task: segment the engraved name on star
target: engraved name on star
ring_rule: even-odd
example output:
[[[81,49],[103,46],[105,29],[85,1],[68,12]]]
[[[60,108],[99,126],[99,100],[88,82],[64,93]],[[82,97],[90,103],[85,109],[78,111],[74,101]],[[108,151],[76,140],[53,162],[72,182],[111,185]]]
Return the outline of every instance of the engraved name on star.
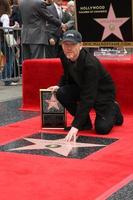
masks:
[[[59,110],[58,102],[54,94],[52,94],[50,99],[48,100],[46,100],[44,101],[48,103],[48,110],[52,109],[50,108],[54,108],[58,110]]]
[[[94,147],[107,146],[105,145],[89,143],[70,142],[66,142],[64,139],[50,140],[39,139],[29,138],[23,138],[26,140],[32,143],[33,143],[33,144],[26,146],[15,148],[10,149],[10,151],[25,150],[34,150],[47,149],[52,151],[56,153],[64,156],[67,157],[73,148],[80,147]]]
[[[115,16],[115,13],[111,4],[110,5],[110,6],[107,18],[94,18],[95,22],[96,21],[104,27],[104,31],[103,33],[102,40],[103,40],[109,36],[111,34],[113,34],[119,38],[119,39],[124,40],[121,32],[120,28],[129,18],[130,17],[125,17],[119,18]]]

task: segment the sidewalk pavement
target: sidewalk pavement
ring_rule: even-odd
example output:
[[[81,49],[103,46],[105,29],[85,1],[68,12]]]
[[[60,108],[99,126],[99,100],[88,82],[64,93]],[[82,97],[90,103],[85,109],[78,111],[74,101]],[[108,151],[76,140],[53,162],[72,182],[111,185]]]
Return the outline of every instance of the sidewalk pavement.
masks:
[[[39,112],[23,111],[19,109],[21,107],[22,103],[22,85],[21,80],[17,86],[4,86],[3,82],[1,80],[0,82],[0,127],[6,125],[17,122],[27,119],[32,118],[30,117],[35,117],[39,115]]]
[[[4,86],[3,82],[1,80],[0,82],[0,102],[8,101],[11,100],[19,98],[23,97],[22,96],[22,83],[23,82],[19,81],[17,86]]]

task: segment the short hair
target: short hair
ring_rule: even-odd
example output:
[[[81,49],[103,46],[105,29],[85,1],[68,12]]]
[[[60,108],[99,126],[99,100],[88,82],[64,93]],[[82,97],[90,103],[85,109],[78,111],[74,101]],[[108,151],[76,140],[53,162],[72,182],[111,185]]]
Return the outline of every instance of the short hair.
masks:
[[[67,7],[74,6],[74,1],[70,0],[67,4]]]

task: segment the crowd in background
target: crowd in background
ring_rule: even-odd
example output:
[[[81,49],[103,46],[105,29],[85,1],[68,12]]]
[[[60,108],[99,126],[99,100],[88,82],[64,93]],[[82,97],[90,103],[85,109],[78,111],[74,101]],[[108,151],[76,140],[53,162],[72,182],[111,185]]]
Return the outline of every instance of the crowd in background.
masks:
[[[22,72],[22,61],[26,59],[39,58],[54,58],[59,57],[61,51],[61,47],[60,42],[62,38],[63,33],[67,31],[67,30],[76,29],[75,16],[75,0],[69,0],[66,1],[62,0],[0,0],[0,74],[4,82],[5,86],[12,85],[17,85],[18,78]],[[8,45],[8,41],[4,39],[6,34],[11,35],[13,32],[13,41],[15,45]],[[89,48],[89,50],[93,55],[96,48]]]
[[[39,0],[29,0],[31,1],[21,0],[19,6],[20,9],[22,20],[23,25],[22,30],[22,41],[23,47],[24,59],[35,58],[42,58],[44,57],[49,58],[58,57],[60,49],[60,41],[64,32],[69,29],[73,29],[75,27],[74,14],[74,3],[73,1],[69,1],[66,5],[66,9],[63,9],[62,4],[63,6],[63,0],[53,0],[52,2]]]
[[[30,1],[22,0],[12,0],[10,2],[12,10],[12,14],[10,18],[12,25],[17,21],[22,29],[22,37],[23,53],[23,57],[24,59],[35,58],[51,58],[58,57],[61,48],[60,43],[60,41],[64,32],[70,29],[75,29],[75,8],[74,1],[71,0],[67,2],[68,1],[58,0],[45,0],[44,2],[41,0],[28,0]],[[34,2],[34,10],[32,5]],[[53,22],[52,19],[52,14],[53,16]]]
[[[4,55],[5,59],[4,66],[2,72],[2,77],[4,81],[5,86],[12,85],[17,85],[18,80],[12,81],[12,78],[18,77],[18,71],[19,71],[17,58],[18,50],[20,56],[22,60],[26,59],[37,58],[54,58],[59,56],[61,49],[60,41],[64,32],[70,29],[75,29],[75,8],[74,1],[70,0],[65,2],[62,0],[28,0],[0,0],[0,28],[1,26],[0,35],[0,47],[1,55]],[[17,46],[9,46],[7,39],[5,42],[5,35],[8,34],[11,36],[12,32],[17,42]]]
[[[18,81],[19,80],[11,81],[17,77],[18,77],[19,69],[18,63],[17,60],[18,46],[16,45],[17,43],[14,38],[13,35],[15,28],[19,28],[21,25],[20,21],[18,21],[15,17],[14,13],[16,13],[15,6],[17,4],[12,5],[11,6],[7,0],[1,0],[0,3],[0,28],[1,26],[0,33],[0,47],[1,53],[4,57],[5,58],[4,67],[3,67],[1,76],[4,81],[5,86],[14,85],[16,85]],[[12,40],[12,44],[11,42]]]

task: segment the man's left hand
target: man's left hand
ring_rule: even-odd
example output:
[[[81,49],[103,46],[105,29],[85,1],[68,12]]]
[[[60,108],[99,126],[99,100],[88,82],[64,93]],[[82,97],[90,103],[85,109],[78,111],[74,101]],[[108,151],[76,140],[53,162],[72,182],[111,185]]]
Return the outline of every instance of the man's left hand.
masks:
[[[72,127],[65,138],[65,141],[68,142],[76,142],[76,136],[78,132],[78,129],[74,127]]]

